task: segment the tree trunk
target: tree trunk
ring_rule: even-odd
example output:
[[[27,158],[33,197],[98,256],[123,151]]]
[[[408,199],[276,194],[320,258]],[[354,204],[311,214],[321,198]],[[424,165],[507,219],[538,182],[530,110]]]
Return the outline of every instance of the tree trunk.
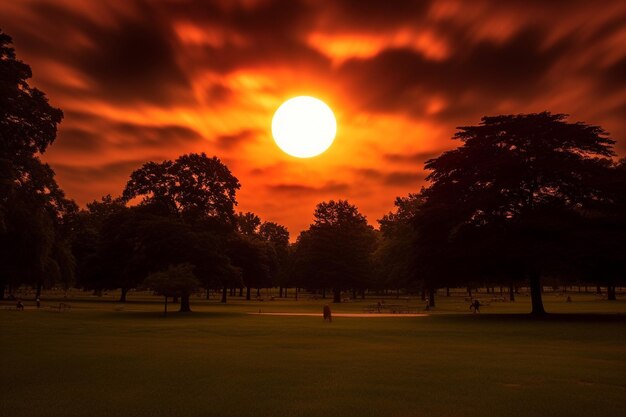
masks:
[[[190,295],[186,294],[181,296],[180,308],[179,312],[191,312],[190,305]]]
[[[428,303],[429,307],[435,307],[435,296],[436,290],[432,288],[430,289],[429,290],[429,294]]]
[[[0,284],[0,300],[4,300],[5,298],[5,291],[6,287],[3,283],[1,286]]]
[[[514,300],[515,302],[515,289],[513,285],[509,286],[509,300],[513,302]]]
[[[333,289],[333,303],[341,303],[341,290],[337,288]]]
[[[365,297],[365,290],[362,290],[361,295],[361,299],[363,299],[364,301]]]
[[[425,301],[426,299],[426,291],[424,287],[422,287],[421,290],[420,294],[421,300],[421,301]]]
[[[164,296],[164,316],[167,316],[168,298],[167,296]]]
[[[127,301],[126,300],[128,289],[126,288],[121,288],[121,293],[120,297],[119,302],[123,303]]]
[[[471,287],[467,287],[467,292],[469,297],[472,298],[472,291]]]
[[[256,297],[259,298],[261,297],[260,288],[257,288],[257,292]]]
[[[357,291],[358,290],[354,289],[352,291],[352,298],[355,299],[357,298]]]
[[[246,287],[246,300],[249,301],[251,300],[251,289],[250,287]]]
[[[614,286],[607,286],[607,300],[614,301],[616,300],[616,287]]]
[[[300,288],[296,287],[295,292],[295,299],[297,302],[299,294],[299,289]]]
[[[326,297],[326,290],[324,287],[322,290],[322,298],[325,299]]]
[[[602,293],[601,286],[599,285],[597,285],[596,294],[601,295]]]
[[[209,300],[210,298],[210,290],[211,289],[207,288],[206,293],[206,300]]]
[[[172,301],[173,303],[177,303],[179,302],[179,298],[178,296],[174,296]]]
[[[42,286],[41,282],[38,282],[36,286],[36,298],[41,298]]]
[[[227,287],[226,284],[223,288],[222,292],[221,303],[226,303],[227,301]]]
[[[446,297],[450,297],[450,288],[448,287],[446,287]]]
[[[283,298],[283,287],[281,286],[279,286],[279,298]]]
[[[546,314],[545,310],[543,306],[542,297],[542,290],[541,279],[539,274],[535,274],[530,277],[530,285],[531,299],[532,309],[531,314],[537,316],[545,315]]]
[[[240,287],[239,290],[239,297],[243,297],[243,287]]]

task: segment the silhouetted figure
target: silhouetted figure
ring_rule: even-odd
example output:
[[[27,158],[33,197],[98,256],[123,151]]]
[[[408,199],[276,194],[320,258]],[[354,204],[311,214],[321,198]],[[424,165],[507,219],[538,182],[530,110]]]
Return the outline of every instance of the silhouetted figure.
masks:
[[[21,300],[22,299],[18,299],[16,306],[17,311],[22,311],[24,310],[24,306]]]
[[[330,307],[327,303],[323,308],[323,313],[324,321],[329,320],[327,321],[332,322],[332,315]]]
[[[482,305],[479,300],[476,299],[472,304],[471,302],[470,309],[473,310],[474,315],[476,313],[480,313],[480,306]]]

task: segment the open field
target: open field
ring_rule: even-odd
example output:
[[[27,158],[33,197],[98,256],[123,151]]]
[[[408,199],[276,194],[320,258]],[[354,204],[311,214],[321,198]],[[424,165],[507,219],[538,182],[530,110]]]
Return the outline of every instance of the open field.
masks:
[[[37,310],[28,299],[25,312],[0,309],[2,392],[0,415],[22,416],[436,416],[622,416],[626,409],[626,301],[607,302],[593,295],[571,294],[573,303],[566,303],[563,296],[545,295],[546,310],[561,313],[538,322],[518,313],[530,311],[529,298],[521,296],[516,303],[493,302],[478,315],[469,314],[468,303],[461,297],[438,297],[436,310],[426,317],[381,317],[374,319],[338,317],[330,325],[318,317],[253,315],[246,313],[271,312],[319,313],[325,300],[247,302],[236,299],[225,305],[195,297],[192,301],[193,314],[162,317],[161,299],[133,293],[124,307],[113,301],[115,294],[99,299],[75,293],[66,300],[73,307],[62,314],[44,307],[58,305],[59,301],[43,297],[44,308]],[[376,299],[332,305],[334,313],[359,313]],[[418,307],[422,301],[408,300]],[[390,297],[385,303],[398,302]]]

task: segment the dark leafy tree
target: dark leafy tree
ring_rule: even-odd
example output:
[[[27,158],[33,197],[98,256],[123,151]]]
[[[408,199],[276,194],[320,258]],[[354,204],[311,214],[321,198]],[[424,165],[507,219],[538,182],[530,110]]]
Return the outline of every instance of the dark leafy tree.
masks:
[[[241,213],[236,214],[236,227],[237,231],[243,235],[250,237],[259,237],[259,229],[261,225],[261,220],[256,214],[249,212],[244,213],[240,212]]]
[[[129,201],[141,196],[143,205],[151,205],[160,209],[163,213],[178,214],[186,219],[191,220],[211,218],[225,224],[232,224],[234,217],[235,195],[240,186],[239,181],[233,176],[228,168],[216,157],[208,158],[205,153],[182,155],[174,161],[165,161],[161,163],[150,162],[132,173],[123,194],[124,201]]]
[[[167,315],[167,303],[168,297],[179,297],[188,299],[190,294],[199,288],[200,284],[194,273],[194,267],[190,264],[178,264],[180,265],[170,266],[165,270],[152,273],[145,280],[144,285],[158,294],[164,296],[164,315]],[[181,312],[187,312],[191,310],[183,310],[183,305],[181,302]]]
[[[4,297],[5,288],[27,283],[36,286],[38,296],[42,285],[50,285],[53,280],[60,281],[65,285],[70,285],[73,273],[73,261],[67,247],[66,232],[70,217],[77,211],[76,205],[66,198],[54,179],[54,173],[49,166],[40,162],[38,158],[55,139],[58,124],[63,116],[61,110],[50,106],[44,93],[28,85],[28,79],[32,76],[30,67],[17,59],[9,36],[0,31],[0,298]]]
[[[290,275],[288,271],[289,253],[289,232],[286,227],[273,222],[263,222],[259,229],[259,237],[268,244],[268,255],[271,259],[270,264],[270,278],[273,284],[279,286],[279,293],[282,298],[283,290],[292,284],[290,281]]]
[[[385,215],[379,221],[381,235],[374,254],[377,289],[393,288],[406,289],[424,286],[421,278],[417,275],[414,248],[414,231],[412,223],[420,204],[420,195],[411,193],[408,197],[397,198],[395,202],[396,210]]]
[[[333,302],[341,302],[341,291],[349,289],[363,289],[367,284],[372,268],[372,261],[371,256],[374,249],[376,238],[374,230],[355,206],[344,200],[332,201],[317,204],[314,214],[314,223],[299,236],[295,256],[297,274],[301,276],[310,288],[330,288],[333,292]]]
[[[506,235],[519,243],[509,254],[509,264],[516,266],[530,283],[533,314],[544,314],[541,292],[541,276],[563,273],[571,262],[564,247],[572,243],[563,238],[563,231],[572,230],[581,211],[606,199],[606,195],[598,184],[598,174],[604,172],[604,163],[601,158],[613,156],[612,146],[614,142],[601,127],[578,123],[568,123],[565,115],[545,112],[536,114],[510,115],[483,118],[479,126],[462,126],[453,138],[464,142],[462,146],[427,162],[425,166],[431,173],[427,178],[432,184],[422,192],[425,201],[416,219],[418,244],[420,248],[430,247],[434,250],[459,247],[459,242],[492,242],[491,249],[500,249],[501,240],[487,237]],[[492,250],[484,246],[483,256],[474,260],[474,265],[493,262]]]
[[[251,288],[264,288],[270,285],[270,259],[267,251],[268,247],[266,243],[255,237],[251,237],[240,234],[236,234],[230,240],[228,256],[232,261],[233,265],[241,271],[241,276],[243,284],[246,288],[246,300],[251,300]]]

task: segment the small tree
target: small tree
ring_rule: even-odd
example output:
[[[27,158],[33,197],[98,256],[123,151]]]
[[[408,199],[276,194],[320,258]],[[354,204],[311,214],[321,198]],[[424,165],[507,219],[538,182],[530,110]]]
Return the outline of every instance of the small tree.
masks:
[[[167,315],[167,297],[181,297],[181,300],[187,299],[186,305],[181,301],[180,312],[190,312],[191,310],[188,302],[190,294],[200,286],[200,282],[196,278],[193,272],[193,265],[186,263],[168,267],[166,270],[150,274],[144,282],[144,286],[148,287],[160,295],[164,296],[164,315]]]

